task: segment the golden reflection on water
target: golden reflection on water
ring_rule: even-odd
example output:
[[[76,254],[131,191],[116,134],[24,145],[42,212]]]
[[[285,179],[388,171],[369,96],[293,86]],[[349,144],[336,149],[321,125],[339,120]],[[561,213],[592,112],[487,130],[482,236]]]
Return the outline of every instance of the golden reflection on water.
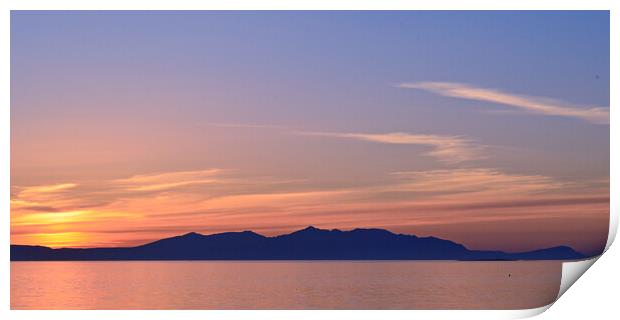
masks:
[[[253,261],[249,262],[235,261],[141,261],[125,262],[11,262],[11,309],[18,309],[516,309],[540,307],[554,301],[558,293],[561,277],[561,262],[494,262],[330,261],[303,261],[291,262]]]

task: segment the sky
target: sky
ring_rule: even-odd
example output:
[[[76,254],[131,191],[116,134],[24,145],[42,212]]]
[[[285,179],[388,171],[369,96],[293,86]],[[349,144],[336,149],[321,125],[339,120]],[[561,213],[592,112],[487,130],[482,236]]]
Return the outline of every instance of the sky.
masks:
[[[394,232],[447,238],[473,249],[493,249],[514,252],[566,244],[586,254],[597,254],[606,245],[609,219],[609,13],[602,11],[459,12],[455,11],[387,12],[56,12],[14,11],[11,15],[11,243],[66,247],[131,246],[192,231],[206,234],[250,230],[266,235],[287,233],[310,225],[327,229],[384,228]]]

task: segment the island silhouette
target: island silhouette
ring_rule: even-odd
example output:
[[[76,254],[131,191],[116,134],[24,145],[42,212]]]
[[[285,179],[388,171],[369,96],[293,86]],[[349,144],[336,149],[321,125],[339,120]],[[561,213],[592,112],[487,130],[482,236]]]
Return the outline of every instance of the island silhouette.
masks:
[[[68,261],[137,260],[463,260],[467,261],[484,260],[578,260],[586,257],[568,246],[559,246],[518,253],[509,253],[501,251],[471,250],[459,243],[434,237],[418,237],[414,235],[398,234],[382,229],[356,229],[348,231],[320,229],[311,226],[291,233],[269,237],[251,231],[229,232],[207,235],[193,232],[178,236],[163,239],[135,247],[89,248],[62,248],[54,249],[42,246],[18,245],[10,245],[10,261]]]

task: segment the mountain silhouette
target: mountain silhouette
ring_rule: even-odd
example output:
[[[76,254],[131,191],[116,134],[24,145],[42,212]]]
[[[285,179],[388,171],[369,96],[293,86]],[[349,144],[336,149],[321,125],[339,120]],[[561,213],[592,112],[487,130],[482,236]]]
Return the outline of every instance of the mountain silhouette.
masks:
[[[319,229],[311,226],[288,234],[271,237],[267,237],[251,231],[233,232],[205,235],[193,232],[178,236],[163,239],[135,247],[99,248],[63,248],[57,249],[41,246],[11,245],[10,252],[12,261],[75,260],[578,260],[586,257],[568,246],[561,246],[520,253],[509,253],[498,251],[469,250],[464,246],[455,242],[434,237],[418,237],[414,235],[396,234],[384,229],[356,229],[349,231]]]

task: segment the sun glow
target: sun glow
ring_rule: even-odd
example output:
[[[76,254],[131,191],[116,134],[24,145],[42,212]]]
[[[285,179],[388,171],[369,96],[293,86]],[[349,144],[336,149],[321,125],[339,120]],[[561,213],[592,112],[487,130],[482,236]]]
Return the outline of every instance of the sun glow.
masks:
[[[25,241],[31,243],[49,247],[53,248],[70,247],[78,247],[83,246],[84,243],[89,243],[92,239],[86,233],[78,232],[59,232],[53,233],[39,233],[29,234],[23,237]]]

